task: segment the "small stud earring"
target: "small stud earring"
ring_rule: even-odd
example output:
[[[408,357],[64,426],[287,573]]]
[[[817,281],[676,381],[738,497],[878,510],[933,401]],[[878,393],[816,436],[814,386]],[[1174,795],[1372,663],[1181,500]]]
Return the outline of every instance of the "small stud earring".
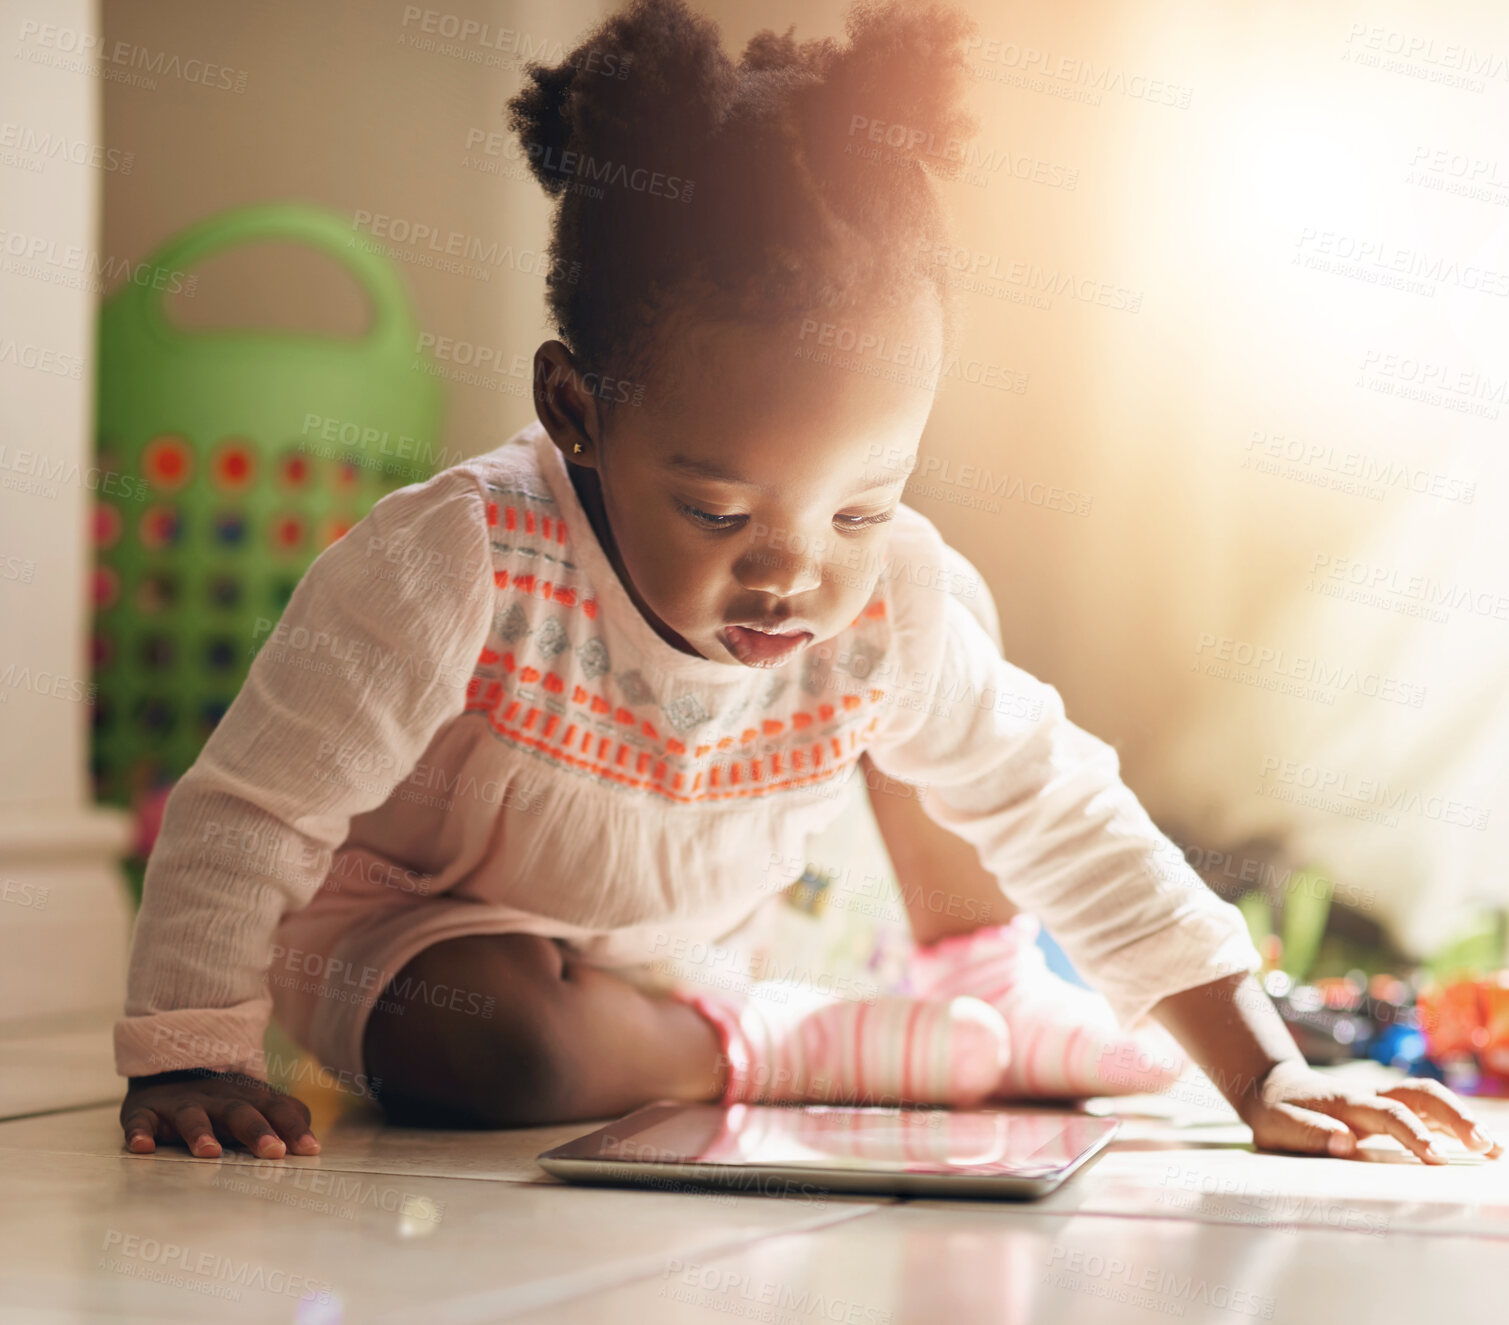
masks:
[[[583,450],[582,444],[576,441],[573,445],[573,454],[580,455]]]

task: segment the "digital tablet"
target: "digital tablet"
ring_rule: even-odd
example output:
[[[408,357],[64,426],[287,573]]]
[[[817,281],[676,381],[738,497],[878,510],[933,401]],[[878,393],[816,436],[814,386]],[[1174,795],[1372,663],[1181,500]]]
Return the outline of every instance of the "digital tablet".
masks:
[[[1047,1195],[1108,1144],[1120,1125],[1116,1120],[1063,1111],[1011,1108],[968,1110],[777,1105],[722,1105],[658,1102],[537,1157],[545,1171],[572,1182],[731,1189],[755,1194],[788,1195],[825,1191],[897,1195],[1031,1199]]]

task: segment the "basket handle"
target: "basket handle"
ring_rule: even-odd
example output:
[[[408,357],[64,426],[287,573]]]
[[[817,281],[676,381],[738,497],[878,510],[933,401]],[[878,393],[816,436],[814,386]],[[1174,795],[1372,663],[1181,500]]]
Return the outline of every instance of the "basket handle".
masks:
[[[171,237],[147,261],[157,270],[181,271],[216,252],[242,244],[269,241],[292,241],[323,251],[343,265],[358,281],[372,304],[372,324],[363,337],[354,338],[376,350],[405,354],[413,349],[416,331],[410,300],[393,267],[382,257],[353,244],[354,231],[334,212],[301,203],[267,203],[236,209],[206,218]],[[139,295],[139,315],[149,331],[166,344],[185,344],[211,332],[186,332],[172,325],[165,316],[163,292],[143,286],[127,285]]]

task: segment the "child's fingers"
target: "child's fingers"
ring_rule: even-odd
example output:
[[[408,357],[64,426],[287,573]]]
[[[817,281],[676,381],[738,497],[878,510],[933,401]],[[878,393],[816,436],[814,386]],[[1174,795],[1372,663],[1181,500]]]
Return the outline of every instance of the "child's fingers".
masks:
[[[203,1108],[196,1105],[182,1105],[171,1111],[171,1119],[192,1155],[208,1158],[218,1157],[223,1151],[208,1117]]]
[[[157,1114],[151,1108],[138,1108],[122,1119],[126,1147],[133,1153],[148,1154],[155,1152],[156,1146],[155,1137],[160,1124]]]
[[[1436,1147],[1428,1128],[1406,1105],[1396,1100],[1376,1097],[1362,1100],[1339,1100],[1328,1102],[1328,1110],[1362,1135],[1378,1133],[1392,1136],[1426,1163],[1448,1163],[1447,1159]]]
[[[321,1146],[310,1129],[308,1110],[302,1104],[292,1098],[277,1098],[264,1105],[261,1111],[288,1145],[290,1153],[301,1154],[317,1154]]]
[[[1299,1106],[1279,1102],[1264,1111],[1253,1127],[1254,1142],[1259,1148],[1313,1154],[1347,1155],[1355,1151],[1356,1139],[1350,1128],[1341,1121]]]
[[[1380,1096],[1399,1100],[1434,1125],[1456,1137],[1471,1150],[1497,1158],[1503,1148],[1480,1131],[1476,1121],[1457,1096],[1439,1082],[1428,1078],[1411,1078],[1380,1092]]]
[[[262,1158],[282,1158],[286,1153],[287,1148],[258,1108],[246,1100],[232,1099],[221,1104],[217,1111],[218,1119],[223,1129],[227,1131],[250,1152]]]

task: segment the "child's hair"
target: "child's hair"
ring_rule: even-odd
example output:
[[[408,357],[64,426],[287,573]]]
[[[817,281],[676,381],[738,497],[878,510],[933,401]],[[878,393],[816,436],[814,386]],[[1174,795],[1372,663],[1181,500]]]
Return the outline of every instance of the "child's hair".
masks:
[[[822,308],[830,318],[914,298],[921,282],[933,282],[942,294],[946,333],[952,308],[936,253],[948,235],[930,175],[953,175],[976,125],[961,106],[967,72],[962,49],[974,26],[963,14],[939,4],[859,4],[847,15],[848,44],[764,31],[751,38],[737,66],[724,54],[716,25],[678,0],[635,0],[591,32],[558,66],[530,65],[527,84],[509,103],[511,129],[519,135],[535,176],[558,201],[551,237],[548,305],[559,336],[588,370],[641,381],[655,359],[656,339],[673,316],[778,323]]]

